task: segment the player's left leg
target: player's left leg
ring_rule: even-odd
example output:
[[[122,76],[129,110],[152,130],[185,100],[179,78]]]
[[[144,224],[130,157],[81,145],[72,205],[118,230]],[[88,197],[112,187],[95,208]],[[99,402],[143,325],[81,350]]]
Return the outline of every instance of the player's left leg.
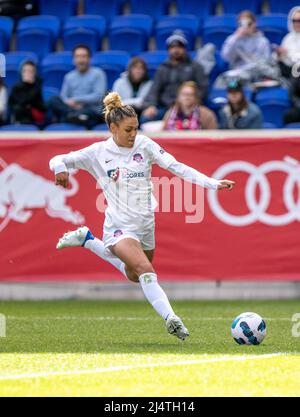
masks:
[[[169,333],[174,335],[183,340],[190,334],[178,316],[176,316],[164,291],[158,283],[157,276],[153,267],[149,259],[146,255],[139,241],[131,238],[124,238],[111,247],[111,251],[125,263],[130,272],[135,273],[134,277],[138,276],[138,278],[145,296],[149,302],[160,316],[166,321],[166,326]],[[153,251],[147,255],[153,258]]]

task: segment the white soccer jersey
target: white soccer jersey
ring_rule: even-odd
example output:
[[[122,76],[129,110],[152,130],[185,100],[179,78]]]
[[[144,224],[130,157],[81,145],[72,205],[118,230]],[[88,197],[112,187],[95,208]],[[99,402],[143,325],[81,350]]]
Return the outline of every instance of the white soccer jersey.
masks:
[[[144,135],[137,135],[132,148],[119,147],[111,137],[104,141],[98,142],[80,150],[56,156],[50,160],[50,168],[55,174],[67,171],[71,168],[87,170],[95,178],[102,189],[108,205],[105,212],[104,228],[109,229],[113,228],[117,230],[124,228],[128,231],[137,232],[149,229],[154,223],[154,211],[157,204],[152,192],[153,186],[151,180],[152,164],[156,164],[183,179],[211,189],[217,189],[219,181],[209,177],[186,165],[177,161],[174,157],[163,149],[154,141]]]

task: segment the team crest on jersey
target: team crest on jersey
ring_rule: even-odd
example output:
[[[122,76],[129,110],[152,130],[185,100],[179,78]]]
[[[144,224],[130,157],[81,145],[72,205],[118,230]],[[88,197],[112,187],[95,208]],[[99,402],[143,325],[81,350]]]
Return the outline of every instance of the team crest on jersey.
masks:
[[[133,156],[133,160],[137,162],[138,162],[138,163],[143,161],[143,156],[139,153],[135,153]]]
[[[114,231],[114,237],[118,237],[122,235],[123,234],[122,230],[118,229]]]
[[[108,177],[115,181],[115,183],[118,179],[120,174],[120,172],[119,168],[115,168],[117,169],[112,169],[107,171]]]

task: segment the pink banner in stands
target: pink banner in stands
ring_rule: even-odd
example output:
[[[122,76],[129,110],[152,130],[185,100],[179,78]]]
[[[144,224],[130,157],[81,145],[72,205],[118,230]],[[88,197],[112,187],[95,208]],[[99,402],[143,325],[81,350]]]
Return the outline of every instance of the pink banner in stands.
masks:
[[[300,280],[299,238],[300,234],[300,138],[267,139],[262,137],[255,139],[158,139],[159,143],[179,160],[211,176],[236,180],[236,188],[231,191],[214,192],[206,190],[204,195],[195,185],[185,188],[183,181],[171,180],[170,197],[165,195],[159,202],[159,209],[156,214],[156,246],[154,265],[161,280]],[[55,247],[58,238],[67,230],[71,230],[84,223],[89,226],[94,234],[101,238],[104,215],[96,209],[96,200],[101,207],[101,190],[97,189],[94,179],[85,172],[77,172],[68,191],[54,185],[53,176],[48,167],[48,161],[52,156],[87,146],[94,141],[89,139],[44,140],[0,140],[0,280],[125,280],[119,272],[87,250],[76,248],[57,251]],[[153,169],[154,183],[158,188],[158,178],[167,177],[161,184],[168,185],[173,176],[155,165]],[[165,204],[167,197],[170,201],[170,211]],[[204,217],[201,211],[204,200]]]

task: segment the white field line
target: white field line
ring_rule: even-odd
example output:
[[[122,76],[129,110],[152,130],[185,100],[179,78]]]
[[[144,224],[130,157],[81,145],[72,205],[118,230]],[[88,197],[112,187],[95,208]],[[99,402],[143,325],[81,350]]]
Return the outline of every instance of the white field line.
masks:
[[[16,375],[0,376],[0,381],[17,380],[36,378],[45,378],[59,376],[90,375],[106,373],[145,368],[173,367],[177,366],[194,365],[210,363],[227,362],[241,362],[249,360],[264,359],[288,355],[288,353],[282,352],[277,352],[279,353],[256,355],[244,355],[228,357],[220,357],[207,359],[191,360],[172,362],[164,362],[149,364],[138,364],[118,366],[82,370],[62,371],[49,372],[31,373],[27,373]]]
[[[11,316],[9,315],[5,317],[10,320],[30,321],[33,320],[64,320],[97,321],[113,320],[126,321],[147,321],[153,317],[141,317],[119,316],[66,316],[68,315],[60,316],[29,316],[31,317]],[[186,317],[182,316],[183,320],[210,321],[218,320],[221,321],[231,321],[234,319],[231,317],[196,317],[190,318],[192,317]],[[290,321],[293,319],[290,317],[264,317],[264,320],[269,321]]]

